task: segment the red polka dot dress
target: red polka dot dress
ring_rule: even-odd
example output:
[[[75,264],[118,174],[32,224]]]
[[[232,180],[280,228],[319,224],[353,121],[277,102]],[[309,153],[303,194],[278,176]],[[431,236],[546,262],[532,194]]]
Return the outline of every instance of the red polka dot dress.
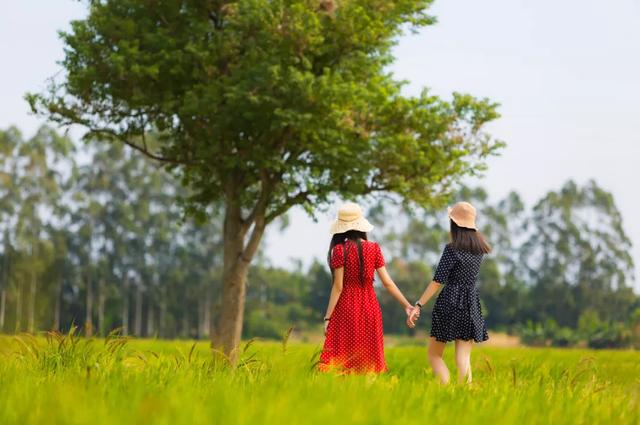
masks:
[[[357,245],[354,241],[346,241],[344,245],[335,245],[331,257],[331,265],[334,269],[345,267],[342,291],[329,322],[325,341],[320,360],[320,370],[337,369],[341,371],[354,373],[383,372],[387,370],[384,354],[383,327],[381,311],[373,285],[374,271],[385,264],[381,249],[377,243],[361,240],[364,263],[364,282],[360,281],[360,264]]]

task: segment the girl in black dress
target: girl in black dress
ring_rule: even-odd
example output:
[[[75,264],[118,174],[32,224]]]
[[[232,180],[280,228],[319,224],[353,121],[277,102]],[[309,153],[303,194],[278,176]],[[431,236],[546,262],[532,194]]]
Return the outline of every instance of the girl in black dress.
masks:
[[[477,230],[475,222],[476,210],[470,203],[460,202],[449,209],[451,242],[445,246],[434,276],[415,306],[407,321],[408,327],[414,327],[423,305],[444,285],[444,288],[437,298],[432,312],[432,324],[428,353],[430,364],[441,383],[449,383],[449,371],[442,358],[446,342],[455,341],[455,355],[459,381],[470,383],[472,379],[470,358],[473,342],[481,342],[488,339],[486,327],[482,314],[476,283],[483,256],[491,251],[482,234]]]

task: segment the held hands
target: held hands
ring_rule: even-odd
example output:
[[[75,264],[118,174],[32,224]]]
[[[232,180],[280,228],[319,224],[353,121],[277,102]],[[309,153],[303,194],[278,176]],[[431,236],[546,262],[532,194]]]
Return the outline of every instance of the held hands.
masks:
[[[408,305],[405,308],[405,312],[407,316],[407,320],[406,323],[409,328],[415,328],[416,322],[420,317],[421,309],[418,305],[414,306]],[[324,335],[326,336],[330,319],[325,317],[324,324]]]
[[[407,319],[406,323],[409,328],[414,328],[416,324],[416,320],[420,317],[421,308],[417,306],[409,306],[405,308],[405,311],[407,315]]]
[[[415,307],[411,305],[407,305],[405,308],[405,312],[407,316],[407,318],[409,318],[413,312],[413,311]]]

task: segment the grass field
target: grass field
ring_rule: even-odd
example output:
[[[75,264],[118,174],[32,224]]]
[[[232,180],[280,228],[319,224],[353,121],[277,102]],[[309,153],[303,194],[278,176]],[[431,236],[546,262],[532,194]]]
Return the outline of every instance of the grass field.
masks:
[[[300,343],[254,342],[245,345],[240,364],[234,371],[221,356],[213,357],[206,342],[111,339],[99,340],[0,336],[0,424],[105,424],[109,423],[150,424],[317,424],[340,423],[371,424],[419,423],[482,424],[640,424],[640,353],[633,351],[605,351],[477,347],[472,358],[474,382],[471,386],[439,386],[427,368],[425,346],[392,346],[386,350],[390,373],[382,376],[335,376],[315,373],[313,369],[319,346]],[[447,362],[452,366],[451,347],[447,351]]]

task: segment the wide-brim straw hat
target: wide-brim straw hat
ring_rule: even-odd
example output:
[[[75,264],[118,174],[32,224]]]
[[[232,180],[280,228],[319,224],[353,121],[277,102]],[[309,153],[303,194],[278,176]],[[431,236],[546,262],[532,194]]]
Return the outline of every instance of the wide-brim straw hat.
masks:
[[[336,220],[331,224],[330,231],[331,235],[346,232],[350,230],[354,230],[364,232],[370,232],[374,227],[364,216],[362,208],[357,204],[350,202],[343,205],[339,208]]]
[[[477,230],[476,223],[475,224],[476,216],[476,209],[470,203],[466,202],[459,202],[448,208],[448,214],[449,218],[455,222],[458,226],[470,229]]]

